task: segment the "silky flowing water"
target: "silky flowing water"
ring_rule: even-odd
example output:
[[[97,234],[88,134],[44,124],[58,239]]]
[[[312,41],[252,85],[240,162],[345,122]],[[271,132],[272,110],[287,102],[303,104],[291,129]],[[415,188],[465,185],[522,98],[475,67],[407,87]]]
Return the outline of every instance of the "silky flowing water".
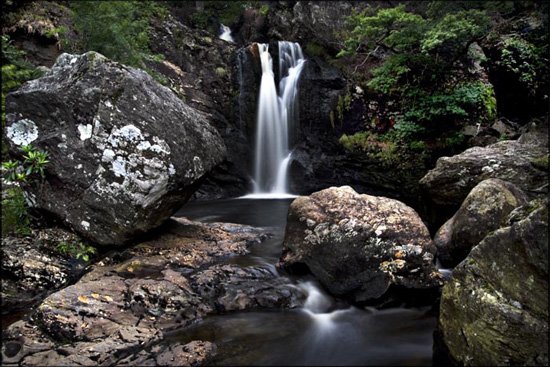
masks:
[[[408,308],[400,307],[381,310],[354,307],[327,294],[311,276],[301,277],[290,277],[290,282],[304,290],[308,295],[303,307],[298,309],[240,312],[208,317],[196,325],[175,333],[168,338],[168,342],[188,342],[192,340],[206,340],[216,343],[219,352],[210,364],[215,365],[430,365],[432,361],[432,335],[437,320],[428,308]],[[265,228],[275,236],[260,244],[251,246],[249,255],[228,258],[228,262],[244,266],[265,266],[277,273],[275,265],[281,253],[287,212],[292,199],[255,200],[251,199],[232,199],[218,201],[189,203],[176,214],[204,222],[228,222],[244,224]]]

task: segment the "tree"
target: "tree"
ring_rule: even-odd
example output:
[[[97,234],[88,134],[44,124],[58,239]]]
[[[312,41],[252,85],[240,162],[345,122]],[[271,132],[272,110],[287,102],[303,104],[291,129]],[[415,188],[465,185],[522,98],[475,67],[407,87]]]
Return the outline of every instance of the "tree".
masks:
[[[425,15],[408,12],[403,4],[391,8],[379,9],[366,8],[348,19],[350,32],[338,57],[360,55],[364,56],[363,63],[374,54],[381,50],[386,55],[382,64],[372,72],[372,77],[367,84],[373,91],[395,99],[401,103],[403,113],[398,119],[397,128],[403,128],[407,124],[406,131],[427,132],[446,121],[454,121],[477,115],[490,119],[494,118],[496,103],[491,85],[474,80],[466,80],[459,76],[463,67],[457,62],[465,59],[469,46],[485,37],[489,30],[489,19],[484,10],[467,8],[451,4],[448,12],[442,11],[441,4],[435,2],[430,4]]]

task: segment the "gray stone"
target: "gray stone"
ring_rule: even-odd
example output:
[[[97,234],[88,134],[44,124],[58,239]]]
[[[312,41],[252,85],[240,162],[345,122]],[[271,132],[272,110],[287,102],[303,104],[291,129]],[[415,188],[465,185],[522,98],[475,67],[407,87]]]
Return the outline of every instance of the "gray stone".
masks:
[[[509,214],[513,209],[527,203],[527,196],[513,184],[497,179],[487,179],[478,184],[468,195],[455,215],[450,219],[439,229],[434,238],[434,242],[437,248],[437,255],[442,264],[447,267],[454,267],[466,257],[472,248],[478,244],[486,235],[505,224]]]

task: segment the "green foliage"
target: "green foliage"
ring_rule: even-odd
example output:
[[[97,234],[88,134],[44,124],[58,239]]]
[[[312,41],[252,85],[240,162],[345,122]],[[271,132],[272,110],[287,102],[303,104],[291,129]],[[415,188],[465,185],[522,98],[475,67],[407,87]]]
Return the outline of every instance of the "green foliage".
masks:
[[[2,34],[1,39],[2,54],[1,52],[1,77],[2,81],[1,86],[1,105],[2,113],[1,117],[2,121],[2,127],[5,127],[5,100],[8,93],[17,88],[25,81],[39,77],[42,73],[24,60],[24,53],[13,46],[8,36]]]
[[[44,151],[37,150],[31,145],[26,145],[20,148],[20,149],[23,154],[23,161],[14,161],[10,160],[2,163],[3,178],[10,182],[15,182],[28,183],[28,180],[35,178],[38,174],[43,180],[44,176],[44,169],[48,162],[47,158],[48,154]]]
[[[432,28],[421,38],[421,52],[438,56],[447,52],[449,53],[451,57],[455,57],[466,50],[466,46],[472,41],[478,39],[489,31],[489,20],[484,11],[474,10],[468,10],[447,14],[441,19],[434,22]]]
[[[451,147],[459,146],[463,143],[465,139],[464,135],[458,132],[454,132],[449,136],[445,138],[445,142],[446,146]]]
[[[68,255],[76,259],[80,259],[86,262],[90,260],[91,255],[96,254],[97,250],[93,246],[80,242],[68,242],[62,241],[58,244],[57,249],[60,253]]]
[[[376,134],[364,131],[349,135],[343,134],[339,139],[340,144],[348,151],[356,153],[365,153],[373,159],[380,161],[382,164],[391,165],[398,163],[402,152],[399,144],[393,141],[385,140]]]
[[[267,16],[269,12],[270,8],[269,5],[265,4],[259,8],[259,13],[263,16]]]
[[[367,131],[362,131],[364,132],[359,132],[352,135],[343,134],[339,139],[339,143],[348,151],[366,151],[371,145],[369,141],[369,137],[371,136],[371,133]]]
[[[426,151],[427,147],[425,142],[423,141],[419,141],[415,140],[411,142],[410,142],[409,146],[411,150],[415,151],[422,152]]]
[[[208,28],[210,19],[217,18],[221,24],[229,25],[233,24],[238,21],[243,9],[250,7],[257,7],[256,2],[246,1],[205,1],[204,6],[202,11],[194,12],[191,18],[191,22],[195,27],[204,29]],[[266,11],[266,15],[269,10],[269,6]],[[215,32],[218,30],[211,30]]]
[[[366,85],[374,92],[385,95],[398,102],[403,113],[391,132],[381,138],[387,141],[402,142],[411,142],[434,130],[444,130],[444,126],[451,126],[460,119],[491,120],[496,117],[496,100],[491,85],[466,79],[459,73],[461,66],[457,61],[465,59],[468,54],[469,45],[485,36],[489,31],[489,19],[481,3],[470,6],[432,2],[425,13],[409,13],[403,4],[391,8],[377,9],[370,7],[347,18],[350,31],[338,56],[362,55],[368,57],[376,51],[382,50],[387,55],[381,65],[372,71],[372,77]]]
[[[311,42],[306,43],[304,49],[306,53],[307,54],[312,56],[323,57],[327,56],[327,52],[324,47],[313,41],[309,41]]]
[[[2,229],[2,236],[13,235],[27,235],[31,233],[30,224],[30,218],[22,189],[18,185],[2,190],[2,207],[1,211]]]
[[[351,95],[349,92],[344,95],[340,95],[338,99],[336,110],[337,110],[337,117],[341,123],[344,119],[344,112],[349,110],[351,106]]]
[[[216,67],[215,70],[216,75],[219,77],[223,77],[227,75],[227,70],[225,68],[221,67]]]
[[[460,118],[466,118],[470,116],[478,116],[488,121],[493,120],[496,116],[496,100],[492,86],[479,81],[458,84],[453,88],[436,93],[429,93],[420,89],[411,89],[407,91],[406,96],[411,102],[408,109],[404,115],[405,121],[412,121],[419,124],[430,125],[430,123],[439,122],[439,123]]]
[[[111,59],[133,66],[142,67],[144,59],[150,54],[149,43],[150,19],[154,16],[164,16],[167,12],[162,3],[151,1],[103,1],[99,2],[85,1],[71,1],[70,6],[73,11],[73,21],[76,29],[81,36],[79,44],[73,45],[77,51],[87,51],[92,50],[100,53]]]
[[[385,134],[380,137],[382,141],[388,141],[398,143],[406,143],[411,141],[425,131],[423,127],[413,122],[408,121],[400,119],[394,126],[394,128]]]
[[[535,167],[539,169],[544,171],[548,171],[549,169],[549,158],[548,154],[533,159],[531,160],[531,164]]]
[[[518,80],[526,86],[533,94],[536,89],[538,75],[537,71],[543,69],[545,61],[544,56],[544,49],[535,47],[533,44],[518,36],[506,37],[502,42],[500,53],[500,60],[496,60],[496,64],[502,67],[506,70],[517,75]]]
[[[425,30],[425,20],[418,15],[410,13],[405,11],[405,6],[402,4],[397,7],[382,9],[373,14],[371,8],[367,8],[361,12],[353,15],[348,20],[349,26],[352,30],[349,38],[344,41],[344,48],[337,56],[351,55],[357,52],[369,51],[377,47],[381,47],[398,52],[408,50],[418,46],[418,42]]]

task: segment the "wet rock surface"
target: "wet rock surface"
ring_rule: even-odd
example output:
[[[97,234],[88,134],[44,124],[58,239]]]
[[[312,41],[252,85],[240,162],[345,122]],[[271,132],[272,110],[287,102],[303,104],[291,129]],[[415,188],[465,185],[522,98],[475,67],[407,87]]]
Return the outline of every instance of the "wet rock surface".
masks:
[[[55,247],[60,241],[75,242],[79,240],[74,234],[58,228],[49,229],[37,230],[32,234],[26,237],[3,237],[0,251],[2,280],[1,295],[2,314],[7,314],[26,309],[42,299],[50,293],[65,286],[71,282],[75,281],[84,271],[86,264],[82,261],[73,260],[68,256],[61,254]]]
[[[269,236],[264,231],[247,226],[222,223],[202,224],[177,217],[165,226],[163,235],[153,238],[121,252],[112,252],[99,262],[75,284],[53,294],[44,300],[28,321],[20,321],[10,326],[3,335],[3,364],[59,365],[66,363],[73,365],[113,364],[117,365],[154,364],[193,365],[205,363],[215,352],[215,345],[198,340],[184,345],[160,345],[166,332],[190,325],[208,314],[262,308],[291,308],[301,305],[305,297],[300,288],[287,285],[289,281],[262,267],[242,267],[219,264],[224,258],[246,253],[249,246],[259,244]]]
[[[527,196],[513,184],[499,179],[487,179],[478,184],[468,195],[455,215],[440,228],[433,239],[437,249],[437,256],[444,267],[453,267],[465,259],[471,249],[479,243],[487,234],[500,228],[506,221],[510,212],[514,209],[527,203]]]
[[[506,225],[485,237],[470,253],[467,258],[454,269],[452,278],[443,288],[439,321],[439,330],[452,361],[462,365],[548,365],[548,199],[533,201],[511,212]]]
[[[22,145],[30,144],[49,153],[45,179],[32,190],[35,205],[64,219],[74,230],[98,244],[122,244],[159,225],[179,208],[193,194],[201,177],[224,159],[226,150],[222,140],[205,115],[188,106],[171,91],[153,80],[146,72],[111,61],[94,51],[79,55],[62,54],[54,66],[41,78],[28,82],[6,98],[6,133],[11,154],[17,155]]]
[[[192,107],[204,113],[222,137],[227,148],[227,159],[207,174],[203,183],[194,195],[195,199],[214,199],[224,197],[233,197],[243,195],[248,189],[248,177],[249,168],[247,162],[251,161],[250,141],[245,121],[251,118],[251,128],[254,122],[258,84],[245,78],[250,76],[254,77],[253,73],[242,72],[255,66],[241,60],[242,49],[237,52],[235,44],[224,41],[206,31],[190,28],[169,14],[163,21],[158,20],[153,24],[152,35],[152,50],[165,56],[166,60],[159,62],[151,62],[150,67],[166,77],[170,87],[183,100]],[[242,89],[249,86],[254,91],[250,96]]]
[[[433,266],[435,249],[427,229],[418,215],[413,209],[396,200],[380,197],[358,194],[347,186],[326,189],[294,200],[290,207],[280,263],[282,267],[290,267],[304,263],[320,282],[332,293],[339,296],[349,296],[356,301],[374,300],[383,296],[391,284],[411,288],[425,289],[438,286],[440,275]]]

